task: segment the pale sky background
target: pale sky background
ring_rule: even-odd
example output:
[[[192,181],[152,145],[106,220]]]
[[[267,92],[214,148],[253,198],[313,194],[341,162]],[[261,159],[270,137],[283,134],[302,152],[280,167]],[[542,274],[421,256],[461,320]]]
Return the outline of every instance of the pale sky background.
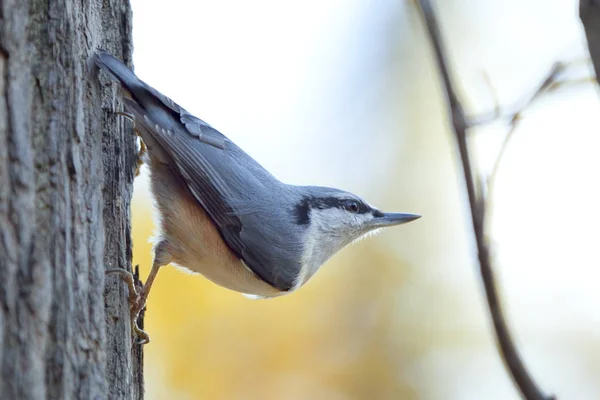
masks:
[[[409,1],[328,0],[293,2],[270,0],[182,1],[133,0],[134,65],[137,75],[228,136],[282,180],[291,183],[335,186],[359,193],[381,208],[424,214],[422,221],[377,238],[378,244],[411,264],[409,276],[397,295],[397,321],[410,321],[411,334],[439,337],[465,336],[467,340],[436,343],[435,339],[398,373],[411,383],[419,399],[518,399],[495,351],[476,268],[461,179],[457,178],[454,147],[446,128],[446,114],[440,102],[438,80],[420,22]],[[492,238],[497,272],[510,323],[528,365],[543,388],[565,399],[600,399],[600,292],[597,285],[600,279],[600,196],[598,174],[600,170],[600,104],[597,86],[578,83],[555,91],[530,107],[503,160],[495,188]],[[469,113],[489,110],[495,102],[482,74],[488,74],[503,107],[518,103],[532,93],[555,61],[574,62],[564,79],[590,74],[577,13],[577,1],[569,0],[439,1],[438,14],[452,60],[452,69]],[[478,138],[478,157],[484,169],[491,165],[506,127],[500,122],[473,132]],[[142,177],[135,182],[138,193],[147,189]],[[147,381],[149,398],[160,383]],[[321,274],[344,274],[344,268],[331,268]],[[408,337],[402,344],[408,354],[413,344]],[[157,371],[152,359],[146,361],[146,370]]]

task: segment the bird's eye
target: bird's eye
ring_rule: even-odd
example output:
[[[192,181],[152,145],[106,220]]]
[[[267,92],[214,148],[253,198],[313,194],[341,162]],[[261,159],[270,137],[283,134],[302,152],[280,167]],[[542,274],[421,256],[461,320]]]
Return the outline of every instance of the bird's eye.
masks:
[[[358,202],[352,200],[347,202],[346,207],[347,210],[353,213],[358,213],[360,208]]]

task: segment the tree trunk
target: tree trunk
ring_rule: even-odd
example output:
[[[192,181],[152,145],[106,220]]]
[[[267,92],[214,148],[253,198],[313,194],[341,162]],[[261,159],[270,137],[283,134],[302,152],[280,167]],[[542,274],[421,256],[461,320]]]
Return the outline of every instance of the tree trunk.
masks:
[[[114,110],[121,109],[117,88],[89,66],[90,56],[101,47],[126,60],[131,60],[131,12],[128,0],[0,0],[0,399],[137,399],[143,397],[142,356],[139,346],[132,346],[125,286],[116,279],[108,279],[106,289],[104,269],[108,267],[130,268],[131,252],[129,211],[135,160],[134,140],[130,127],[114,115]]]
[[[600,80],[600,0],[580,0],[580,18],[582,22],[587,39],[589,51],[596,75]]]

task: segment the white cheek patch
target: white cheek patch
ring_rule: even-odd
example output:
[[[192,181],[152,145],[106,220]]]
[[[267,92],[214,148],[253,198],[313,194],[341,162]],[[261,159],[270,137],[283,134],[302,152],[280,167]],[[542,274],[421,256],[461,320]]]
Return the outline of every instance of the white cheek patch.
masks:
[[[353,214],[337,208],[331,208],[324,210],[319,210],[311,213],[311,219],[316,226],[324,233],[328,232],[337,236],[346,236],[349,243],[352,237],[361,232],[363,229],[374,217],[370,214]]]
[[[348,215],[341,210],[337,208],[329,208],[329,209],[314,211],[311,212],[311,219],[315,225],[319,227],[323,232],[332,231],[336,231],[348,223]]]
[[[304,253],[302,259],[302,269],[295,283],[293,290],[301,286],[309,280],[324,262],[341,249],[350,244],[377,233],[379,229],[366,232],[362,235],[369,223],[374,217],[370,213],[366,214],[355,214],[336,208],[323,209],[311,210],[310,217],[311,224],[305,238],[305,242]]]

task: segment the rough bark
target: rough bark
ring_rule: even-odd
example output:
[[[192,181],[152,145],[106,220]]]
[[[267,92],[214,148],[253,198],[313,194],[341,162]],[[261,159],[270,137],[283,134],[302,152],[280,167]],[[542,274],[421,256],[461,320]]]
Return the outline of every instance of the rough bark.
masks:
[[[105,266],[130,268],[131,253],[129,212],[135,157],[133,135],[112,112],[120,107],[117,88],[89,69],[89,58],[99,46],[128,61],[131,54],[131,11],[127,0],[82,1],[68,0],[0,0],[0,277],[0,399],[92,399],[143,398],[143,387],[140,349],[131,345],[125,287],[114,279],[109,279],[105,290]]]
[[[600,78],[600,0],[580,0],[580,17],[586,34],[589,50],[594,67],[596,76]]]

